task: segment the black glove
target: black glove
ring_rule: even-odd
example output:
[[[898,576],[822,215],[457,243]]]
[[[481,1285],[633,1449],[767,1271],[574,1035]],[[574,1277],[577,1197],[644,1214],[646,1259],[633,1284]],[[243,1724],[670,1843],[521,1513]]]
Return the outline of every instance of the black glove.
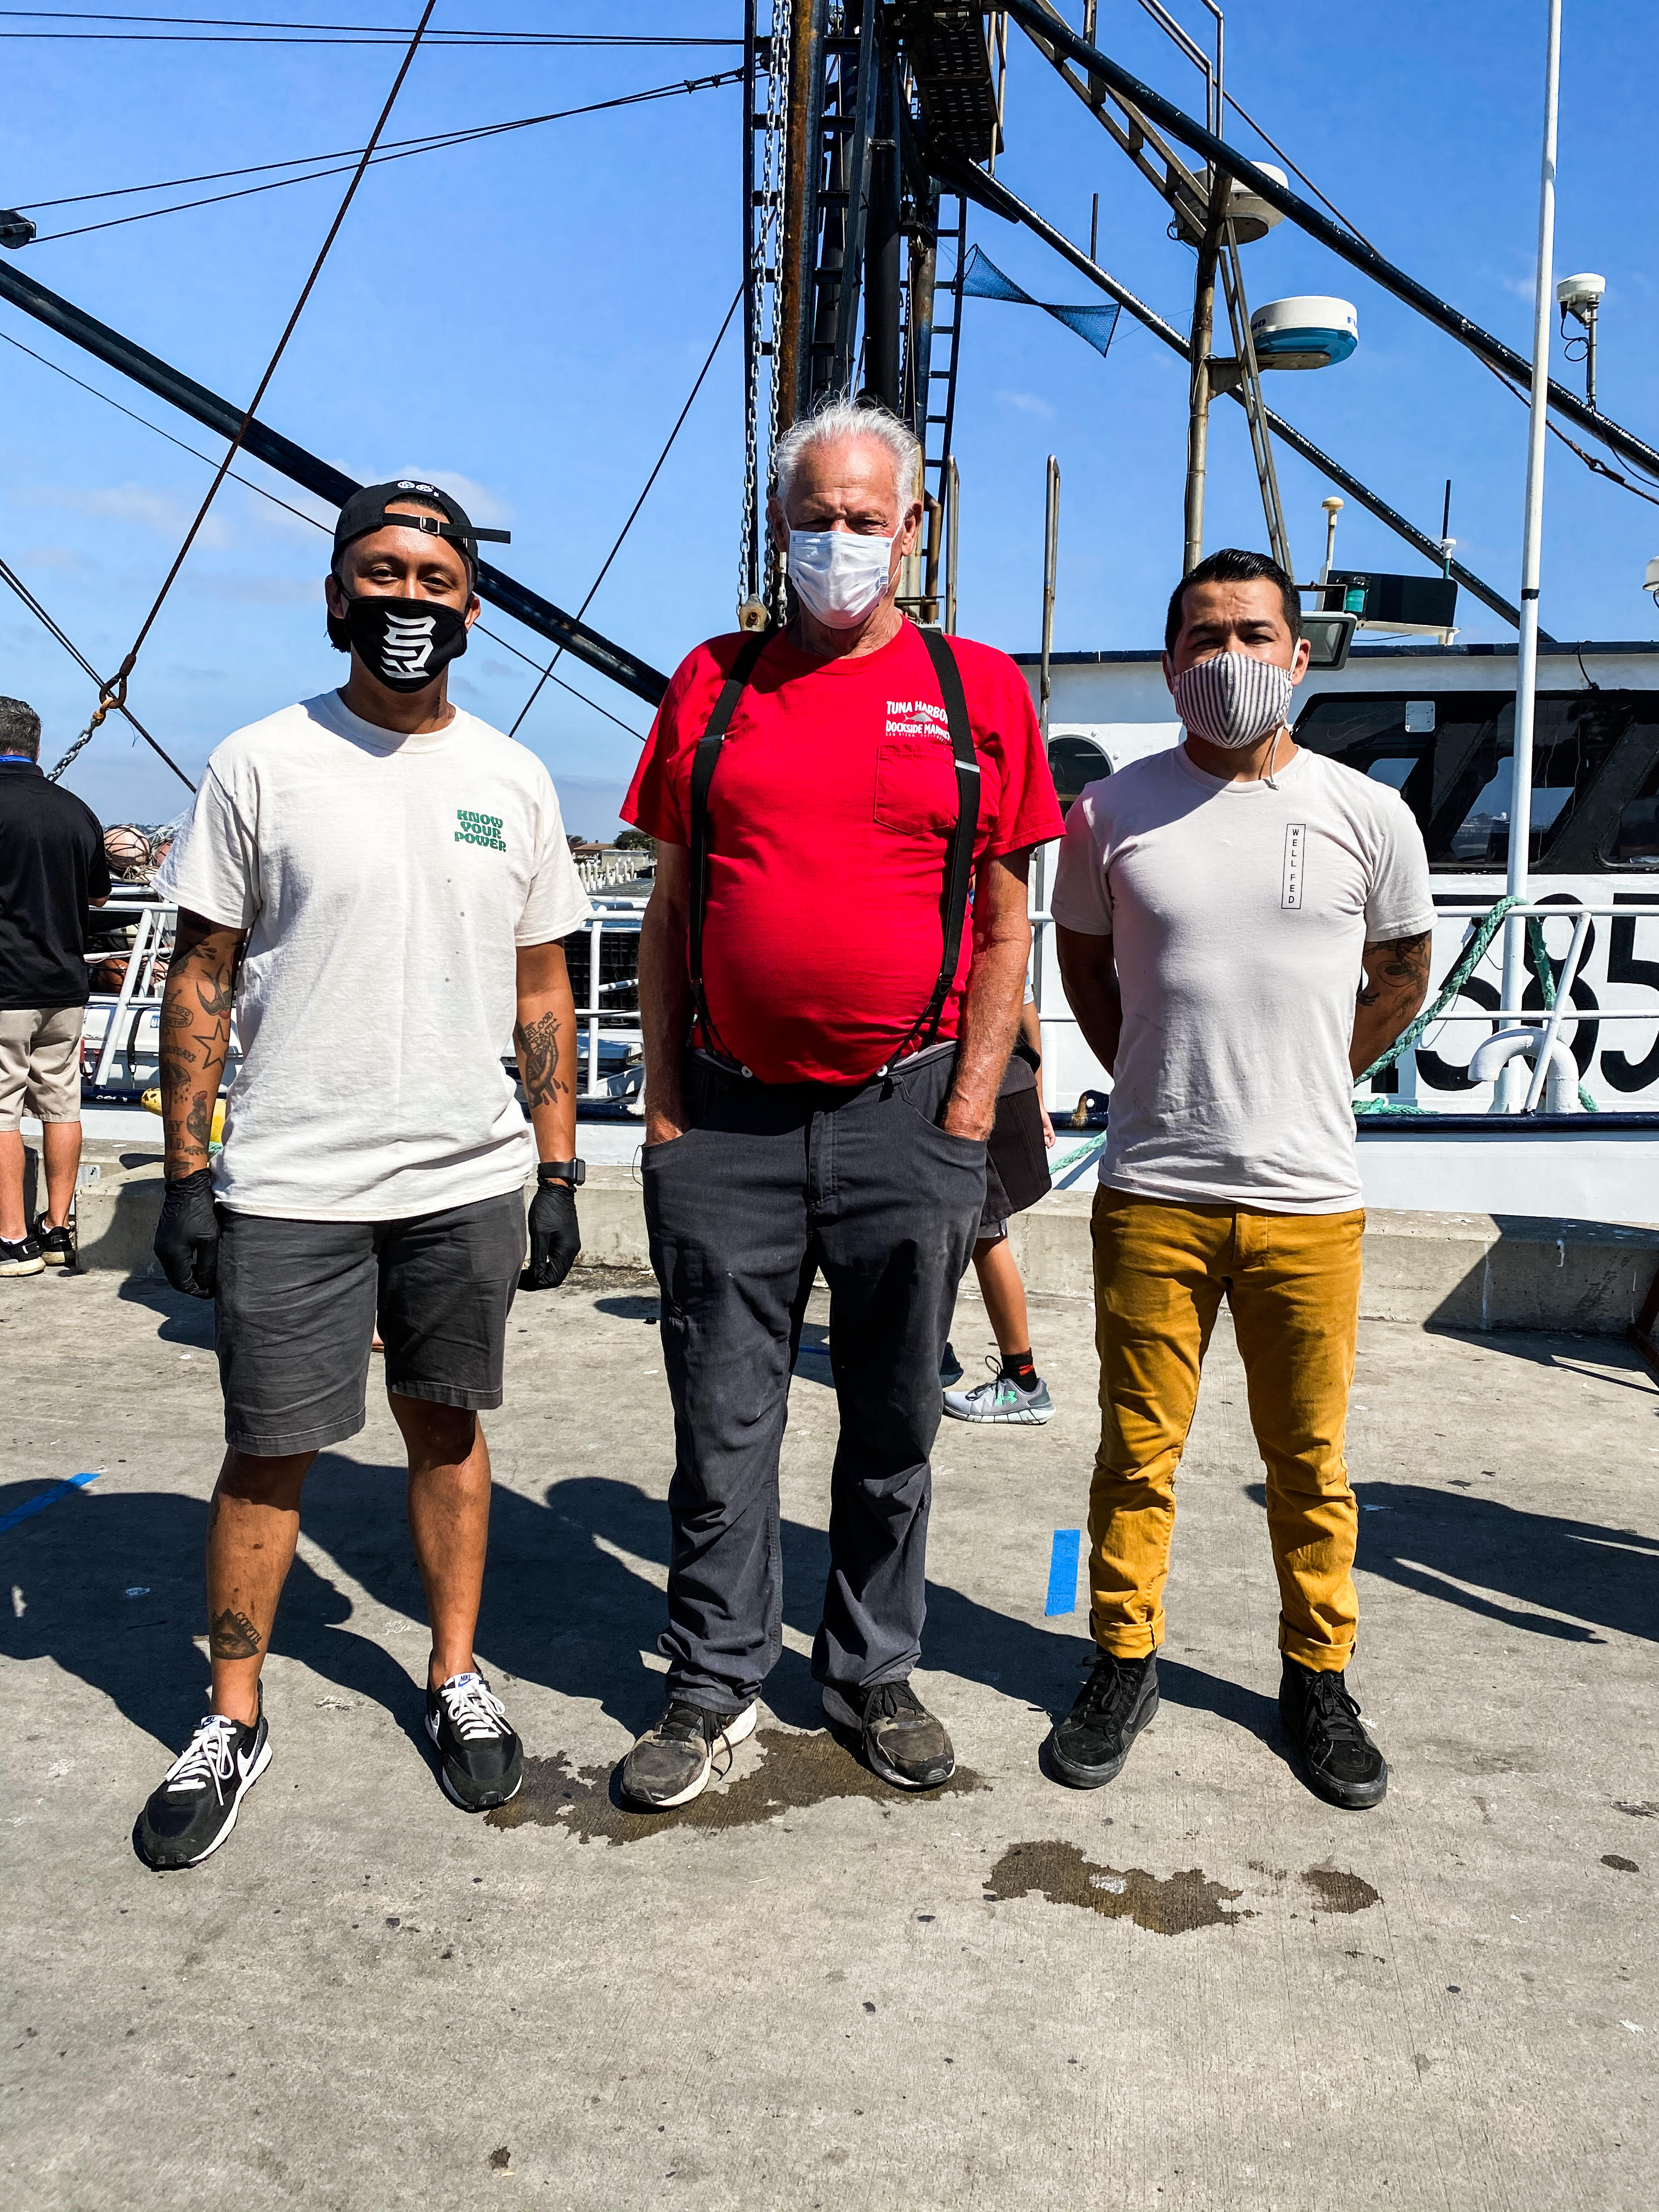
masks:
[[[578,1256],[580,1243],[574,1191],[565,1183],[550,1182],[539,1184],[528,1212],[529,1261],[520,1287],[527,1291],[555,1288],[562,1284]]]
[[[178,1179],[168,1179],[153,1249],[170,1284],[179,1291],[204,1299],[215,1297],[220,1231],[213,1201],[211,1169],[204,1167]]]

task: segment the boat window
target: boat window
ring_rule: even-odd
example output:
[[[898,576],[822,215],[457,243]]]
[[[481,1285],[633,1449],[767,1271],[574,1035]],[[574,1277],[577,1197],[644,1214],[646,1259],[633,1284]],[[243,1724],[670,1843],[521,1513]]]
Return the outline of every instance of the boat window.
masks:
[[[1389,784],[1397,790],[1402,790],[1409,775],[1419,763],[1416,756],[1395,756],[1379,757],[1370,762],[1366,773],[1372,778]]]
[[[1443,692],[1431,701],[1382,694],[1328,694],[1311,700],[1295,726],[1297,742],[1399,790],[1423,829],[1431,867],[1498,871],[1507,865],[1514,706],[1512,692]],[[1601,690],[1540,694],[1534,726],[1530,866],[1543,871],[1653,866],[1659,780],[1659,692]]]
[[[1048,751],[1048,763],[1063,815],[1086,785],[1112,774],[1112,764],[1103,748],[1092,739],[1073,734],[1058,736],[1050,742]]]
[[[1659,763],[1657,760],[1636,795],[1627,800],[1613,823],[1601,855],[1603,865],[1659,870]]]

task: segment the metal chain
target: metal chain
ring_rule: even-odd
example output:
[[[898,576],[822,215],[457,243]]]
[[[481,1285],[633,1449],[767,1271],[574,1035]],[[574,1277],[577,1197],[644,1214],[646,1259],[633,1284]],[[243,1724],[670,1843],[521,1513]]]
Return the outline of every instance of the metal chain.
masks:
[[[106,716],[113,702],[106,697],[95,710],[87,727],[75,743],[47,775],[46,780],[56,783],[89,742]]]
[[[761,363],[763,352],[769,363],[768,465],[776,441],[779,398],[776,379],[777,306],[782,238],[784,172],[782,138],[787,111],[792,0],[774,0],[767,60],[768,90],[758,210],[753,234],[752,263],[756,322],[745,411],[745,468],[739,554],[738,599],[746,605],[750,590],[748,550],[752,533],[758,551],[763,541],[764,494],[759,441]],[[765,599],[764,574],[756,579],[759,598]]]

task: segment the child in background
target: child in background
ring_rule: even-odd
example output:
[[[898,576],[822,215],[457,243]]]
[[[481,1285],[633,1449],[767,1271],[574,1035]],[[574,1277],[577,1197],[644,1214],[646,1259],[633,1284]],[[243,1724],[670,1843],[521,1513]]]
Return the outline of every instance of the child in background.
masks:
[[[1036,1373],[1032,1358],[1028,1310],[1021,1277],[1007,1239],[1007,1219],[1036,1202],[1051,1187],[1045,1155],[1054,1141],[1054,1131],[1041,1097],[1041,1032],[1029,979],[1018,1036],[998,1095],[995,1124],[988,1145],[987,1198],[973,1254],[973,1265],[1001,1358],[988,1379],[969,1390],[957,1389],[964,1374],[948,1342],[941,1365],[945,1413],[956,1419],[991,1424],[1042,1425],[1054,1410],[1046,1385]]]

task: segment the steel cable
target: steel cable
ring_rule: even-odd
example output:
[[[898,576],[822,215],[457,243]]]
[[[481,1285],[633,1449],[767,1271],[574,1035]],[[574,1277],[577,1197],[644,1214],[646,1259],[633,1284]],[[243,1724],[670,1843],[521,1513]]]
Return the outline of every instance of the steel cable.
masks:
[[[712,346],[647,479],[576,614],[578,623],[584,617],[622,546],[666,460],[713,363],[741,299],[744,288],[740,284]],[[561,646],[547,665],[507,734],[511,738],[516,733],[564,652]]]
[[[0,580],[5,583],[94,683],[102,700],[107,691],[94,666],[4,560],[0,558]],[[116,702],[127,721],[192,793],[196,787],[125,705]],[[106,706],[95,714],[80,737],[48,774],[47,781],[56,783],[88,742],[108,711]]]
[[[88,732],[88,737],[112,705],[124,708],[127,683],[141,649],[161,611],[255,416],[337,237],[417,52],[436,0],[428,1],[361,160],[265,370],[155,599],[112,684],[104,692]]]

